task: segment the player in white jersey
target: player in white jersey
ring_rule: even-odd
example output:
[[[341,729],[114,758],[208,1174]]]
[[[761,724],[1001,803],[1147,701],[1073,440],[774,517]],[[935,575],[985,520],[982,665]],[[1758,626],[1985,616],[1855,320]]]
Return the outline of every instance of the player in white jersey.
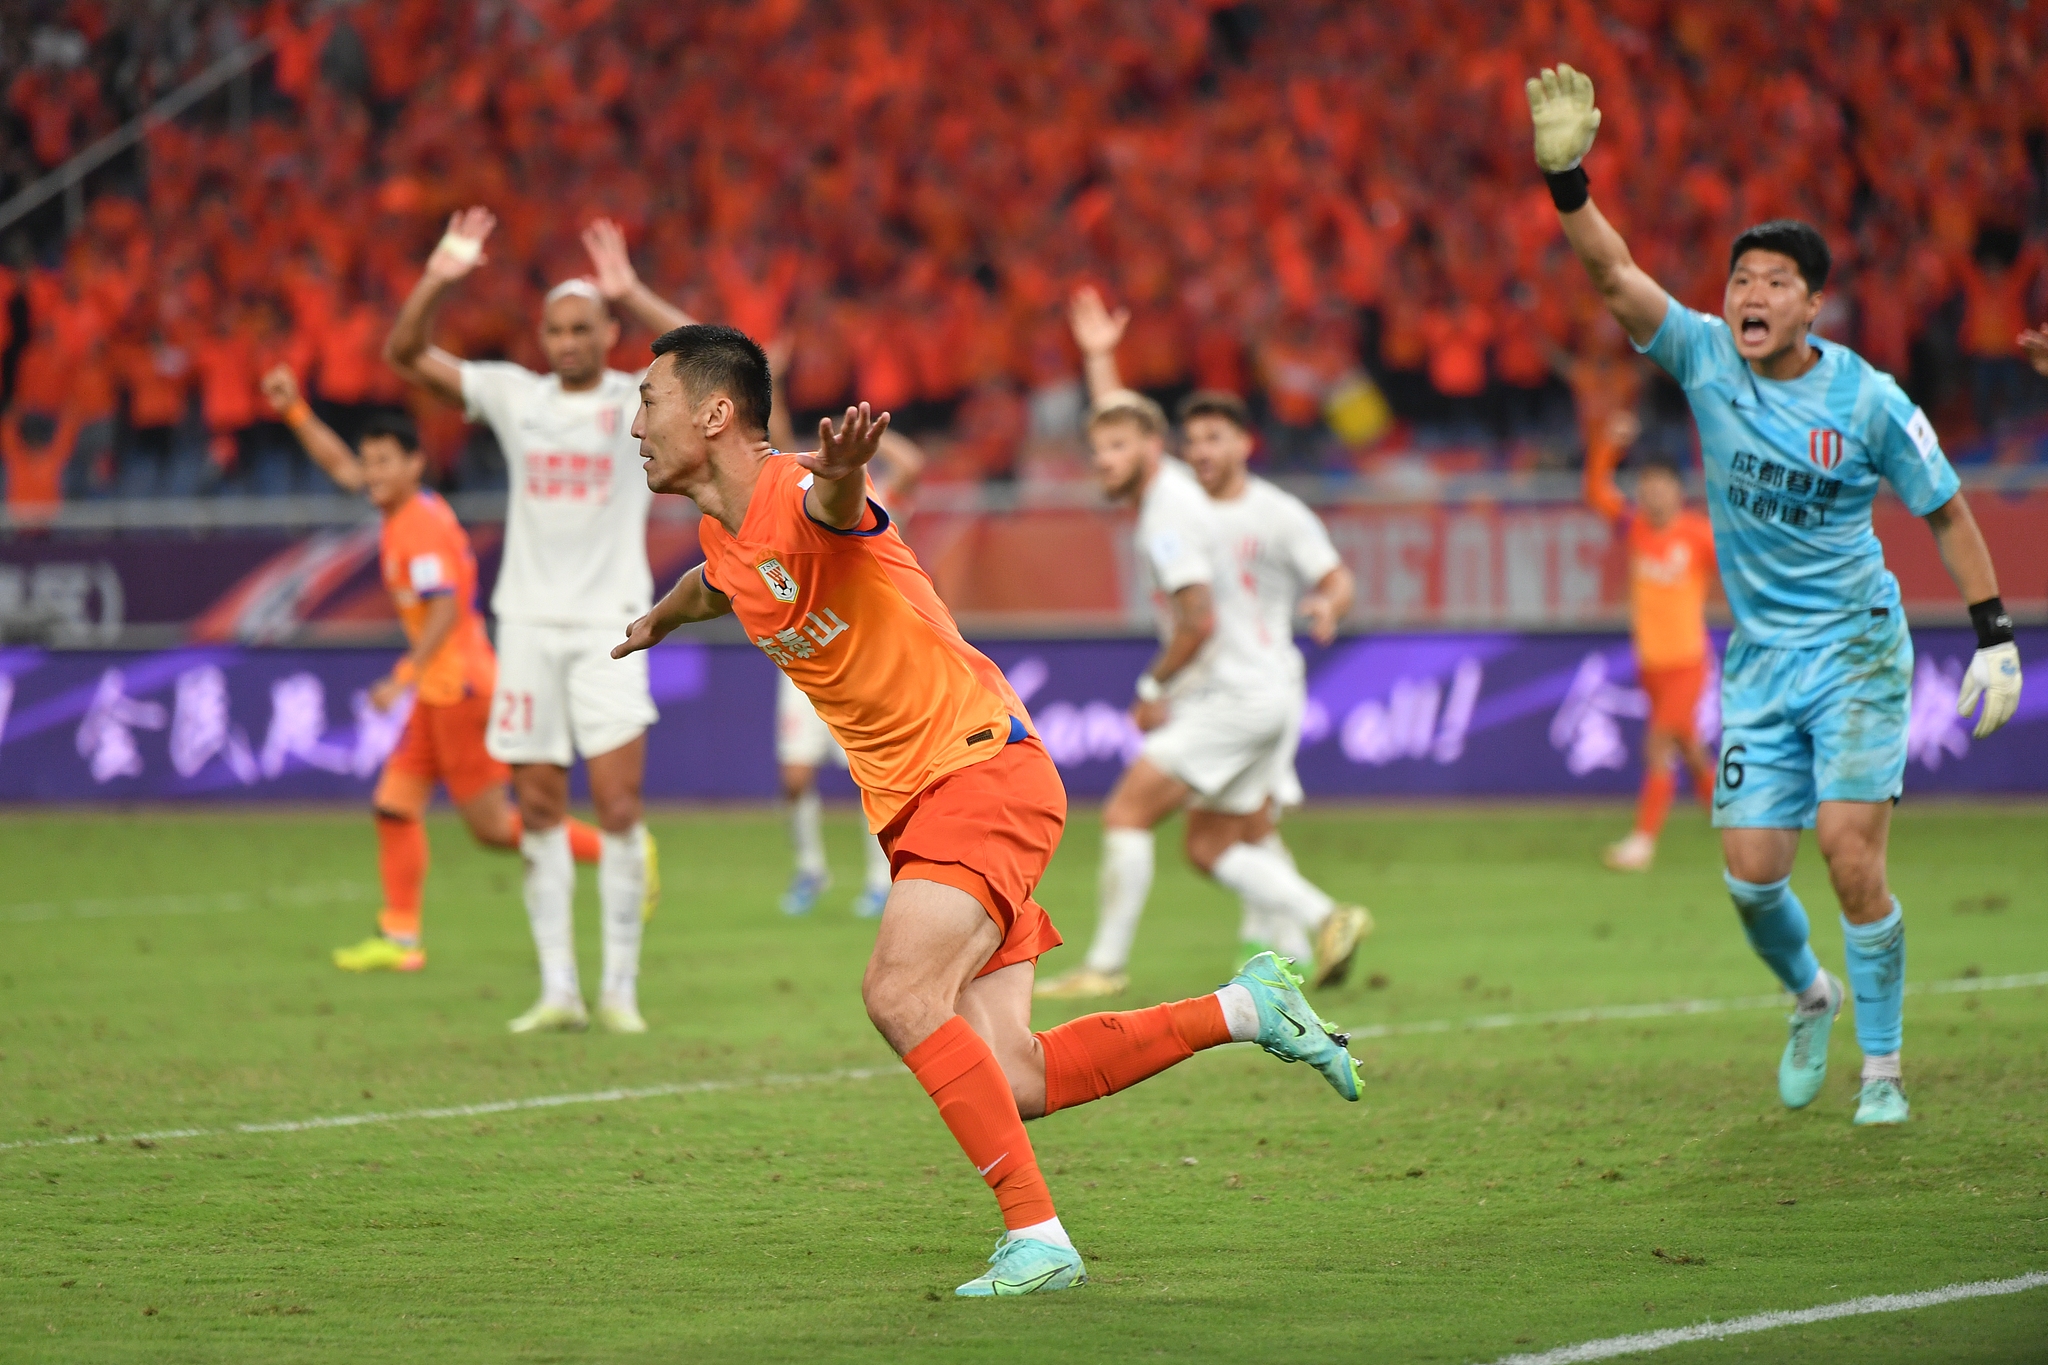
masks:
[[[505,455],[510,491],[502,562],[492,598],[500,666],[486,747],[510,766],[524,827],[525,899],[542,972],[541,1000],[509,1026],[515,1032],[586,1027],[572,934],[574,872],[563,824],[569,801],[568,769],[577,753],[583,757],[603,844],[598,867],[605,963],[597,1016],[614,1032],[645,1032],[636,995],[642,924],[658,892],[654,847],[641,820],[646,730],[656,719],[644,658],[613,661],[609,648],[624,626],[650,608],[652,582],[645,546],[650,499],[631,429],[638,402],[638,377],[606,368],[619,332],[614,306],[659,333],[692,320],[639,282],[618,227],[600,218],[582,234],[597,280],[569,279],[548,292],[538,334],[551,371],[543,376],[511,362],[466,362],[430,344],[431,318],[449,290],[479,265],[495,219],[486,208],[457,212],[394,323],[384,351],[394,370],[491,426]]]
[[[795,865],[791,881],[780,902],[783,912],[794,916],[808,913],[832,882],[822,834],[822,810],[817,788],[817,772],[829,761],[847,770],[847,758],[809,698],[780,669],[776,672],[776,755],[781,785],[788,812]],[[906,525],[908,510],[893,502],[907,493],[925,464],[922,449],[893,430],[886,431],[868,470],[872,495],[889,509],[899,530]],[[784,382],[793,349],[792,338],[784,337],[766,348],[771,367],[772,403],[767,432],[772,445],[781,450],[797,449]],[[880,917],[893,882],[889,859],[874,834],[863,830],[864,871],[862,891],[852,903],[853,913],[862,918]]]
[[[1370,920],[1358,907],[1342,906],[1301,876],[1285,853],[1268,845],[1272,799],[1292,781],[1292,757],[1300,722],[1300,667],[1277,659],[1261,639],[1264,629],[1243,574],[1223,541],[1223,524],[1209,495],[1186,465],[1165,455],[1167,426],[1163,412],[1148,397],[1119,388],[1113,352],[1127,318],[1110,316],[1092,289],[1075,299],[1074,332],[1089,365],[1089,435],[1096,473],[1107,496],[1139,505],[1135,547],[1161,608],[1162,651],[1138,680],[1132,719],[1147,734],[1139,757],[1120,779],[1104,808],[1104,848],[1096,932],[1083,966],[1042,984],[1036,993],[1053,998],[1088,998],[1124,990],[1129,951],[1151,884],[1154,866],[1153,829],[1174,812],[1189,807],[1186,850],[1193,865],[1254,904],[1270,905],[1317,935],[1315,984],[1340,982]]]

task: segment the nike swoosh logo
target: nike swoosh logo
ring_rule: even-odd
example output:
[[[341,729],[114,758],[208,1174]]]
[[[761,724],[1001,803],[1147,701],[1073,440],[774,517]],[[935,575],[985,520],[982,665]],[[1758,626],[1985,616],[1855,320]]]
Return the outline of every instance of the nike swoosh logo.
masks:
[[[985,1166],[979,1166],[976,1168],[979,1174],[985,1177],[998,1164],[1007,1157],[1008,1153],[1004,1152]]]
[[[1276,1010],[1280,1017],[1293,1027],[1297,1037],[1305,1036],[1307,1029],[1284,1010]]]
[[[1056,1267],[1033,1279],[1021,1281],[1000,1281],[1005,1287],[1014,1289],[1019,1293],[1029,1293],[1046,1284],[1060,1272],[1061,1267]]]

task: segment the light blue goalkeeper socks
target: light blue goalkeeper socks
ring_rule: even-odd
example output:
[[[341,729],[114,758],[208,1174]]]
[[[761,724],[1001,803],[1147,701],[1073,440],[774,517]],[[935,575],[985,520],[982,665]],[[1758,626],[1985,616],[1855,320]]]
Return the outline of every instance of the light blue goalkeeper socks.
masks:
[[[1859,1045],[1867,1057],[1882,1057],[1899,1052],[1901,1045],[1905,949],[1902,911],[1895,896],[1888,916],[1876,922],[1859,926],[1843,920],[1847,974],[1855,999],[1855,1025]]]
[[[1762,884],[1743,881],[1724,871],[1724,877],[1752,947],[1790,993],[1799,994],[1813,985],[1820,970],[1809,944],[1809,921],[1800,901],[1789,887],[1789,878]],[[1855,958],[1850,961],[1851,980],[1855,980]]]

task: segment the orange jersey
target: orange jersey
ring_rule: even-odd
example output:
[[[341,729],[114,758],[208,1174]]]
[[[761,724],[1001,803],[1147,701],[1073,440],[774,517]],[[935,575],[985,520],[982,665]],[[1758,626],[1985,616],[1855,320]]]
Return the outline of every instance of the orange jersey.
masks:
[[[1640,515],[1628,518],[1626,539],[1629,561],[1631,627],[1640,669],[1663,669],[1695,663],[1705,658],[1708,648],[1705,607],[1715,562],[1711,526],[1705,515],[1685,510],[1663,529],[1653,529]]]
[[[446,502],[436,494],[423,490],[384,520],[380,546],[381,573],[410,641],[419,640],[430,601],[440,596],[454,596],[460,615],[452,632],[414,680],[419,703],[444,706],[470,695],[490,695],[495,685],[495,657],[475,605],[477,570],[469,539]]]
[[[872,502],[861,527],[844,533],[814,521],[803,507],[811,476],[792,459],[779,453],[767,458],[737,537],[711,516],[699,522],[706,583],[727,597],[748,635],[811,700],[847,756],[852,776],[860,787],[871,830],[882,831],[909,801],[942,777],[994,757],[1006,747],[1014,717],[1028,729],[1028,714],[998,668],[965,641],[926,574],[879,505]]]

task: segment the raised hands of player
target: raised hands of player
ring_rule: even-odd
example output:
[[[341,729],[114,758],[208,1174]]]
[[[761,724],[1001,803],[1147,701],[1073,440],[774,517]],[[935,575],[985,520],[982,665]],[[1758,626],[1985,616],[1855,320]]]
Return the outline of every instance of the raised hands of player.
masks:
[[[819,419],[819,449],[815,452],[798,454],[794,457],[801,466],[811,471],[822,480],[839,480],[858,471],[873,458],[890,423],[890,413],[872,415],[868,404],[864,402],[847,409],[841,420]]]
[[[1593,85],[1590,77],[1561,62],[1555,69],[1544,68],[1539,76],[1528,79],[1525,87],[1533,121],[1535,160],[1543,172],[1551,174],[1567,171],[1580,164],[1592,146],[1602,116],[1595,105]]]
[[[783,331],[762,347],[768,362],[772,379],[778,382],[786,378],[795,348],[795,337],[793,332]]]
[[[482,247],[496,225],[495,214],[480,205],[452,213],[447,229],[426,263],[426,275],[448,283],[460,279],[486,260]]]
[[[2029,328],[2022,331],[2017,338],[2017,343],[2032,367],[2039,374],[2048,376],[2048,323],[2040,329]]]
[[[290,367],[281,364],[275,366],[259,379],[259,391],[273,411],[281,416],[290,411],[302,397],[294,374]]]
[[[1977,649],[1963,679],[1958,694],[1957,715],[1967,718],[1976,711],[1981,698],[1982,711],[1972,732],[1975,738],[1982,740],[2001,727],[2015,714],[2022,690],[2020,659],[2016,644],[2009,641]]]
[[[622,229],[611,218],[599,217],[583,230],[581,239],[593,265],[598,289],[608,301],[617,304],[632,294],[640,282],[630,256]]]
[[[1083,286],[1074,293],[1070,302],[1069,321],[1076,344],[1085,356],[1112,354],[1118,346],[1130,320],[1130,311],[1125,307],[1111,312],[1094,286]]]

